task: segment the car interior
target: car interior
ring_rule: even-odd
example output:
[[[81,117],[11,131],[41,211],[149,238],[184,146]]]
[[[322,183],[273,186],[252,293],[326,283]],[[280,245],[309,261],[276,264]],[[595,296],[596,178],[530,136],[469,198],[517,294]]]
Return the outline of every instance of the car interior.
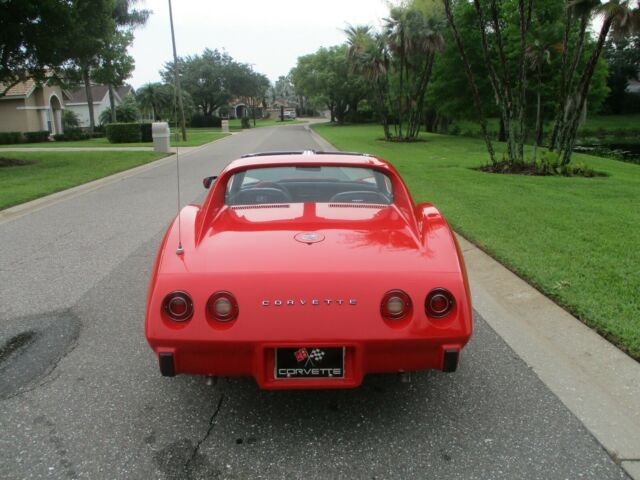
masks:
[[[280,203],[335,203],[390,204],[393,200],[391,182],[385,174],[372,169],[357,167],[295,166],[289,167],[255,168],[234,174],[228,182],[225,197],[225,203],[232,206],[239,205],[273,204]]]

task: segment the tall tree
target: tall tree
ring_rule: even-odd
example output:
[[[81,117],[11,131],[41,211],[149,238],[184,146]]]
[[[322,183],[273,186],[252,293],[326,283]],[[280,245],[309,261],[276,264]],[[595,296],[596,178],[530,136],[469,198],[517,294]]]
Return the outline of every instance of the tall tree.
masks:
[[[576,87],[575,92],[568,92],[574,100],[569,106],[565,121],[561,128],[557,148],[561,158],[561,162],[564,166],[570,162],[574,147],[581,114],[584,109],[592,79],[594,74],[609,32],[613,29],[614,34],[619,38],[629,36],[638,31],[640,27],[640,8],[637,3],[629,0],[612,0],[604,4],[598,6],[596,10],[602,17],[603,21],[598,36],[596,44],[588,60]]]
[[[316,104],[324,104],[331,113],[331,120],[340,123],[344,122],[348,113],[357,111],[358,103],[365,97],[365,85],[361,77],[353,73],[350,68],[347,57],[347,49],[344,45],[327,48],[322,47],[314,53],[299,58],[296,67],[291,71],[290,76],[297,95],[306,97]]]

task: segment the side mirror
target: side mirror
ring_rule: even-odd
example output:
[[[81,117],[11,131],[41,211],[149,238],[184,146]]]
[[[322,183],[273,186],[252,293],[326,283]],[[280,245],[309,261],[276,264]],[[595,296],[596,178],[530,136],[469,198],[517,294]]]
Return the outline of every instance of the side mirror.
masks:
[[[212,184],[214,183],[217,178],[217,176],[208,176],[210,177],[205,177],[202,181],[203,185],[205,189],[209,189]]]

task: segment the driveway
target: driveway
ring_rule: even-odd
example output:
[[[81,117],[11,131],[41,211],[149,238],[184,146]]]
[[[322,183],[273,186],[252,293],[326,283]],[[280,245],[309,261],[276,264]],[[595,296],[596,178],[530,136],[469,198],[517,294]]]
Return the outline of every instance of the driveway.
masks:
[[[428,372],[414,375],[412,383],[401,383],[396,376],[371,376],[360,389],[347,391],[261,392],[251,379],[222,379],[208,386],[201,377],[161,378],[155,360],[143,336],[143,320],[147,283],[154,256],[164,230],[176,212],[175,164],[164,164],[0,224],[0,421],[0,478],[167,479],[206,478],[358,478],[563,479],[567,478],[620,479],[626,477],[590,434],[479,315],[474,336],[464,353],[458,373]],[[202,177],[214,174],[243,152],[319,148],[304,125],[259,128],[228,137],[180,156],[182,204],[203,200]]]

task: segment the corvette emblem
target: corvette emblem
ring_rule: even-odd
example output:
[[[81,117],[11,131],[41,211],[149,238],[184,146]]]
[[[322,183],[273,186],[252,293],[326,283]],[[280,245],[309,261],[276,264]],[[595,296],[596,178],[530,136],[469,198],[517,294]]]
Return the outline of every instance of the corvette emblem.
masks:
[[[320,242],[324,240],[324,235],[320,233],[316,232],[302,232],[295,235],[295,240],[302,243],[311,244]]]

